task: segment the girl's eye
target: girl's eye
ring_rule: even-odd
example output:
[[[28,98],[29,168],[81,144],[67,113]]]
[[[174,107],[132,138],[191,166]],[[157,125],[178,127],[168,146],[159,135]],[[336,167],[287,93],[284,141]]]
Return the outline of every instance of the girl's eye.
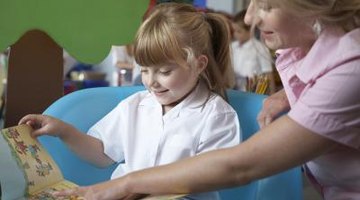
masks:
[[[166,70],[168,71],[160,71],[159,70],[160,74],[165,75],[169,75],[171,72],[171,70]]]

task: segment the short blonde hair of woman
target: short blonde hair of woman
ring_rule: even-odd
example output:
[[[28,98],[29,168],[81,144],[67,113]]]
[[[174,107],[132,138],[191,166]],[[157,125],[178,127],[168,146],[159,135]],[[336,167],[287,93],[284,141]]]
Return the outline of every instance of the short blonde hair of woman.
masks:
[[[321,25],[330,26],[337,26],[343,28],[347,32],[360,27],[360,0],[254,0],[256,4],[267,2],[269,6],[281,8],[297,16],[304,18],[312,18],[317,20]]]
[[[230,30],[224,17],[220,14],[199,12],[192,5],[177,3],[163,3],[156,6],[140,27],[136,36],[134,48],[135,60],[141,66],[167,65],[171,61],[183,66],[191,66],[193,59],[201,55],[207,56],[208,60],[208,65],[200,76],[207,84],[209,90],[214,92],[226,99],[227,77],[227,73],[231,65],[229,44],[230,40]]]

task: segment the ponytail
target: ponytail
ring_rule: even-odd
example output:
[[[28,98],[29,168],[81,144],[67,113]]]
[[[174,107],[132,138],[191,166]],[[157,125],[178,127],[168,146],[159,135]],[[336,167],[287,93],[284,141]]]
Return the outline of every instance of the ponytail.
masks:
[[[230,41],[231,39],[229,23],[226,18],[219,14],[213,13],[208,13],[204,15],[206,21],[210,26],[210,45],[208,58],[209,62],[208,66],[203,77],[208,83],[210,90],[221,95],[226,100],[226,88],[233,88],[235,81],[234,73],[231,65],[230,50]]]

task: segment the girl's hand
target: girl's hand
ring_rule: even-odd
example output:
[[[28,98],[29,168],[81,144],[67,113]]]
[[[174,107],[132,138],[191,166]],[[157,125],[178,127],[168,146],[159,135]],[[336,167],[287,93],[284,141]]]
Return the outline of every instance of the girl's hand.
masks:
[[[42,135],[48,135],[57,136],[61,137],[61,135],[63,131],[68,125],[60,120],[57,119],[49,116],[38,114],[31,114],[24,116],[19,122],[19,124],[26,124],[32,127],[34,130],[31,134],[32,137],[36,137]]]

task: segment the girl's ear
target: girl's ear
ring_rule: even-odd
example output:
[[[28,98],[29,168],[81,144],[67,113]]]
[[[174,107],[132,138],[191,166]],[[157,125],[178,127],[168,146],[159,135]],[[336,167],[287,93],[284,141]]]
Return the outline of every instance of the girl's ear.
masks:
[[[200,55],[197,59],[197,69],[199,74],[203,72],[207,66],[208,64],[208,60],[207,56],[203,55]]]

